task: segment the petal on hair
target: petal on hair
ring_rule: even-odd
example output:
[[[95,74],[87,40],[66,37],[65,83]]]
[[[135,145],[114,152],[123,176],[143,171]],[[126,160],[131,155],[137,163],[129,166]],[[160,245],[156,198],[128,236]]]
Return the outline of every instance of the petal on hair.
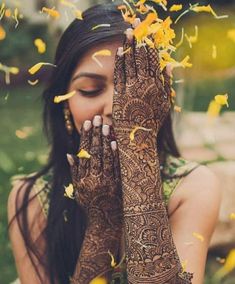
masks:
[[[45,53],[46,49],[46,45],[44,41],[42,39],[38,38],[34,40],[34,43],[38,50],[38,53],[42,54]]]

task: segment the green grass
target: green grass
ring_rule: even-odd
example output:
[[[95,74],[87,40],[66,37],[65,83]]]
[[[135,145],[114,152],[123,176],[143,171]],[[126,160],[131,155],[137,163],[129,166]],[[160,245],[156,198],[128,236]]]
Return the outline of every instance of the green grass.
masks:
[[[48,148],[42,134],[41,123],[41,113],[42,109],[40,100],[41,88],[28,86],[24,88],[18,88],[0,91],[0,108],[1,114],[0,127],[1,131],[0,148],[0,196],[1,204],[5,205],[0,207],[0,280],[0,284],[8,284],[17,277],[16,271],[12,254],[11,247],[6,230],[7,224],[7,200],[11,187],[9,180],[12,175],[23,173],[30,173],[39,169],[45,161],[45,157],[48,151]],[[212,276],[221,265],[215,259],[215,257],[209,257],[207,263],[205,284],[220,284],[212,280]],[[32,132],[27,139],[18,139],[15,133],[15,131],[26,127],[32,127]],[[229,284],[235,283],[235,275],[231,275],[220,283]],[[195,104],[194,108],[200,109],[200,105]],[[207,95],[207,102],[210,99]],[[198,99],[193,101],[197,103]]]

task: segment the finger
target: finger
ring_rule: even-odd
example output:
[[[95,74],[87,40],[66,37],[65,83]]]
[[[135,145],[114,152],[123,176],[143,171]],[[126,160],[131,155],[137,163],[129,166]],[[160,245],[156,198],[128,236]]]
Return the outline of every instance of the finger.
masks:
[[[117,51],[115,59],[114,74],[114,98],[118,95],[124,95],[125,93],[125,86],[126,82],[124,64],[123,47],[119,47]]]
[[[109,178],[113,176],[113,156],[111,146],[110,132],[110,128],[109,125],[103,125],[102,129],[103,139],[103,172],[104,176]]]
[[[111,141],[111,145],[113,156],[113,172],[114,178],[116,183],[120,183],[121,179],[120,168],[119,158],[117,146],[117,142],[115,141]]]
[[[149,66],[149,75],[157,80],[159,80],[160,76],[161,76],[160,61],[159,55],[157,50],[156,49],[156,48],[147,47],[147,51]]]
[[[136,80],[137,75],[135,59],[135,46],[133,36],[133,30],[130,28],[126,30],[126,39],[124,43],[124,54],[125,68],[126,84],[128,85],[132,83],[135,78]]]
[[[165,98],[170,98],[171,94],[171,77],[172,79],[171,66],[169,65],[167,65],[166,68],[164,68],[162,72],[163,74],[164,82]]]
[[[82,151],[87,153],[87,155],[90,155],[91,140],[92,132],[92,124],[90,120],[86,120],[83,124],[81,131],[81,137],[79,149],[77,156],[74,161],[79,160],[79,164],[78,169],[79,178],[81,179],[85,177],[89,171],[90,165],[90,158],[86,157],[86,155],[82,155]]]
[[[147,51],[146,46],[142,46],[144,45],[140,46],[136,46],[135,49],[135,63],[138,77],[142,78],[143,76],[144,78],[148,77],[149,71],[149,65]]]
[[[100,115],[96,115],[93,120],[93,129],[91,145],[90,152],[91,152],[90,167],[90,173],[93,175],[97,176],[101,173],[102,169],[102,157],[103,153],[102,148],[102,131],[101,133],[102,127],[102,118]]]

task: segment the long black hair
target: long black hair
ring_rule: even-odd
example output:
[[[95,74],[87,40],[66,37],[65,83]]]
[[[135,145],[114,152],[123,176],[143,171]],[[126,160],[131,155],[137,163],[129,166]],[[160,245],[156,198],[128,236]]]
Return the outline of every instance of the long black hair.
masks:
[[[44,268],[51,283],[69,284],[69,277],[73,275],[83,239],[86,226],[85,217],[82,211],[76,202],[64,197],[64,186],[71,182],[70,169],[66,157],[66,153],[70,153],[75,154],[78,149],[80,140],[79,133],[75,130],[72,135],[68,135],[66,130],[63,109],[63,104],[56,104],[52,101],[55,95],[66,93],[71,76],[80,59],[86,51],[101,42],[109,42],[116,38],[124,39],[124,32],[129,25],[124,21],[120,12],[115,4],[106,4],[94,6],[83,13],[83,20],[75,19],[69,26],[63,34],[58,45],[55,57],[54,63],[57,67],[53,71],[47,87],[44,91],[42,96],[44,104],[43,121],[43,126],[45,134],[51,147],[47,165],[34,175],[25,178],[27,185],[24,195],[23,200],[19,206],[19,195],[20,189],[16,198],[16,214],[9,224],[9,228],[16,217],[22,235],[24,239],[29,256],[42,283],[43,281],[36,264],[32,256],[36,256],[37,260]],[[27,213],[28,204],[33,199],[29,197],[33,185],[38,178],[48,173],[50,171],[52,175],[49,197],[50,202],[46,227],[41,233],[37,241],[33,241],[28,224]],[[180,154],[175,142],[172,127],[172,118],[170,113],[164,123],[159,134],[157,144],[158,149],[163,162],[165,161],[164,157],[169,154],[179,158]],[[45,251],[39,250],[38,245],[40,238],[44,238],[46,244]],[[93,27],[101,24],[110,24],[110,27],[105,26],[92,30]],[[67,223],[63,218],[66,212]]]

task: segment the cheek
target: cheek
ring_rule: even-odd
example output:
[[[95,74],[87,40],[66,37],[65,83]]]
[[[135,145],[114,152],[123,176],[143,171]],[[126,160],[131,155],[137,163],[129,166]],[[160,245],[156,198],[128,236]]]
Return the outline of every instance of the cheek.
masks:
[[[92,120],[95,115],[99,113],[99,103],[94,100],[96,99],[89,99],[76,96],[78,97],[73,96],[75,97],[70,98],[68,102],[71,113],[77,130],[80,132],[81,127],[84,121],[87,120]]]

